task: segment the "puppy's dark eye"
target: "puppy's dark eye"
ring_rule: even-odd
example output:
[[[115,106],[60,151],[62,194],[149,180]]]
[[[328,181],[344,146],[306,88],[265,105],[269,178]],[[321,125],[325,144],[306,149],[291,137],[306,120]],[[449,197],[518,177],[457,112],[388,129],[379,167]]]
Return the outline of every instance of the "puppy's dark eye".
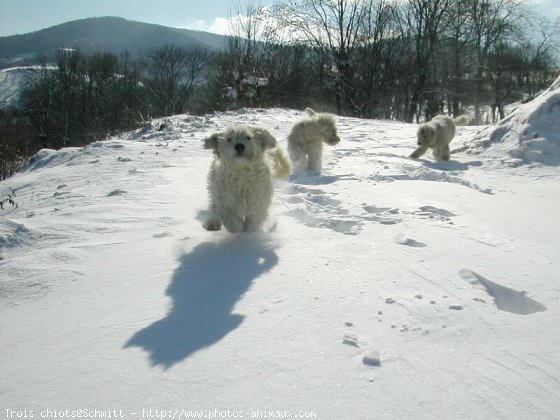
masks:
[[[227,142],[230,143],[231,143],[232,139],[230,136],[228,139],[227,137]]]

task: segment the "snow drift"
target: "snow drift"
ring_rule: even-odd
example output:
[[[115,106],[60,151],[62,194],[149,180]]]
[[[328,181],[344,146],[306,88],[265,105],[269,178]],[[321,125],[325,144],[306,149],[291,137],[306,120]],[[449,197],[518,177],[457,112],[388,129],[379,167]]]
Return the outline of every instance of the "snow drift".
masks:
[[[505,153],[510,159],[504,159],[513,165],[536,163],[556,166],[560,165],[560,76],[546,91],[530,102],[519,106],[509,115],[494,126],[488,126],[475,135],[473,142],[466,150],[474,154],[485,152],[498,158]]]

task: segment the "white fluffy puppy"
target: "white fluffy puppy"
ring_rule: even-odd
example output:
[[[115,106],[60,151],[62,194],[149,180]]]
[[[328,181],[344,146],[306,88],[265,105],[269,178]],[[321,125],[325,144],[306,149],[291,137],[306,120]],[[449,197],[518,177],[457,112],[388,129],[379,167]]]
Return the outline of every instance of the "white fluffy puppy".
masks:
[[[203,140],[204,148],[213,150],[215,157],[209,174],[208,185],[210,204],[208,215],[203,225],[206,230],[213,231],[221,230],[222,224],[231,233],[257,230],[266,219],[273,192],[272,176],[284,177],[288,175],[290,171],[289,163],[281,150],[276,147],[276,139],[265,129],[238,125],[230,127],[224,132],[218,132]]]
[[[324,142],[330,145],[336,145],[340,140],[337,134],[337,128],[335,119],[332,115],[323,113],[316,114],[312,109],[306,108],[305,112],[308,117],[294,125],[288,137],[288,150],[290,158],[295,165],[300,166],[306,165],[308,171],[322,172],[322,143]]]
[[[409,156],[413,158],[418,158],[425,154],[430,147],[436,160],[448,161],[450,158],[450,151],[449,144],[455,135],[456,126],[467,124],[469,120],[468,116],[463,115],[454,119],[448,116],[442,115],[438,115],[429,122],[422,124],[417,131],[417,142],[419,147]]]

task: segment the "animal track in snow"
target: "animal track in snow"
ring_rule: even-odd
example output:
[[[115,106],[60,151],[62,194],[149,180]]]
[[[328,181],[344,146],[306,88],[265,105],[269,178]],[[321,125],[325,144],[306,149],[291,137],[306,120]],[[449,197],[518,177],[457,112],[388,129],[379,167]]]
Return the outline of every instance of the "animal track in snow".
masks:
[[[113,149],[121,149],[125,147],[123,144],[110,141],[105,141],[107,142],[98,142],[101,143],[105,147]]]
[[[295,218],[308,227],[317,228],[326,228],[344,234],[358,234],[363,224],[360,220],[349,218],[347,219],[335,218],[327,216],[321,216],[306,212],[304,209],[298,208],[287,211],[287,214]]]
[[[422,181],[445,182],[458,184],[486,194],[494,194],[490,188],[484,188],[464,179],[460,175],[460,171],[449,171],[438,169],[434,169],[425,166],[421,167],[406,165],[402,165],[397,169],[400,173],[385,173],[388,171],[381,171],[374,174],[369,177],[370,180],[377,182],[412,181]]]
[[[111,197],[112,196],[120,195],[128,193],[125,191],[120,189],[116,189],[108,193],[107,196]]]
[[[461,269],[458,274],[472,285],[482,285],[489,295],[493,297],[496,305],[498,309],[512,313],[522,315],[528,315],[538,312],[542,312],[548,310],[545,306],[527,296],[525,291],[520,292],[496,283],[468,269]]]
[[[353,179],[351,178],[342,178],[349,175],[338,175],[340,176],[325,175],[314,173],[309,173],[296,173],[290,177],[290,181],[297,185],[313,185],[317,186],[322,185],[326,185],[334,183],[340,179]]]
[[[452,217],[456,217],[456,214],[452,212],[445,209],[435,207],[425,205],[427,206],[422,206],[416,211],[411,213],[417,215],[424,219],[431,219],[449,223],[453,225]]]
[[[345,344],[351,345],[357,347],[359,347],[358,339],[356,335],[352,333],[345,333],[342,338],[342,343]]]
[[[350,216],[348,210],[342,207],[342,202],[332,198],[322,190],[304,187],[300,185],[293,185],[288,188],[287,192],[290,196],[284,201],[296,207],[294,207],[287,211],[287,214],[295,218],[308,227],[317,228],[326,228],[344,234],[357,234],[363,224],[363,220],[357,217]]]
[[[349,212],[341,207],[341,201],[329,197],[321,189],[311,189],[295,185],[289,188],[288,193],[295,194],[286,201],[294,204],[303,203],[308,211],[311,213],[324,213],[345,215]]]
[[[366,148],[358,148],[360,147],[352,149],[344,148],[338,148],[334,150],[335,157],[336,156],[349,156],[354,154],[361,153],[365,152]]]
[[[445,209],[442,209],[431,206],[423,206],[419,208],[424,212],[425,212],[438,215],[444,217],[452,217],[456,215],[452,212]]]
[[[371,221],[387,225],[399,223],[402,221],[398,216],[400,210],[392,208],[378,207],[371,205],[363,205],[363,209],[365,210],[367,214],[363,216],[363,220]]]
[[[398,245],[403,245],[411,247],[425,247],[428,246],[424,243],[415,240],[411,238],[406,238],[402,236],[397,236],[395,239],[395,243],[400,244]]]
[[[163,232],[157,233],[152,235],[153,238],[163,238],[173,236],[173,233],[168,231]]]

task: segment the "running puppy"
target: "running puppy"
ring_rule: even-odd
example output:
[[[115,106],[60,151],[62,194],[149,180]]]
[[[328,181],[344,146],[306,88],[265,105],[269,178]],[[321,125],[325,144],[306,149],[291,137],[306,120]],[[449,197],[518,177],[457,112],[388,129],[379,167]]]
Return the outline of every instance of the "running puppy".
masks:
[[[305,111],[307,118],[295,124],[292,129],[288,137],[288,151],[294,166],[306,166],[308,171],[314,171],[320,173],[322,169],[322,154],[323,142],[332,145],[336,145],[340,140],[337,134],[337,128],[335,119],[332,115],[323,113],[316,114],[312,109],[306,107]]]
[[[218,132],[203,140],[203,148],[214,151],[214,160],[211,167],[208,179],[208,185],[210,208],[202,227],[209,231],[219,231],[223,225],[227,231],[233,233],[258,230],[267,216],[273,193],[273,175],[280,178],[288,176],[290,172],[290,167],[286,157],[282,151],[276,147],[276,140],[266,129],[241,125],[237,125],[228,128],[225,132]]]
[[[409,156],[412,158],[418,158],[425,154],[430,147],[434,157],[438,161],[442,160],[447,162],[450,158],[450,150],[449,145],[455,134],[456,125],[464,125],[469,122],[469,118],[465,114],[454,119],[448,116],[440,115],[435,117],[429,122],[422,124],[417,131],[417,142],[419,147]]]

